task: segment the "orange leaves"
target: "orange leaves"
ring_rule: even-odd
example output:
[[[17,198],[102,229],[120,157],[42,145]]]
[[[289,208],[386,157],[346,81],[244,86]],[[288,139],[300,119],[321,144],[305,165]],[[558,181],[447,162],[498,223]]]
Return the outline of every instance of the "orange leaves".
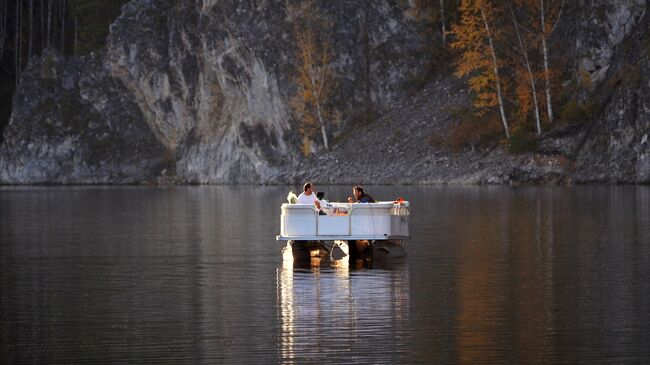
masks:
[[[492,19],[494,10],[488,1],[480,0],[462,0],[460,6],[461,16],[460,23],[452,26],[452,32],[457,36],[451,44],[451,48],[459,51],[460,56],[457,63],[456,75],[460,77],[468,77],[468,84],[474,95],[474,105],[476,117],[481,117],[500,104],[497,91],[497,76],[494,70],[494,60],[491,54],[489,39],[491,35],[485,25],[485,20]]]
[[[548,39],[562,12],[563,0],[514,0],[510,1],[488,0],[461,0],[459,9],[461,13],[460,21],[452,27],[455,39],[451,47],[458,52],[459,57],[456,66],[456,76],[465,77],[473,95],[473,107],[477,118],[483,119],[495,116],[498,109],[507,136],[510,125],[520,131],[542,133],[542,123],[553,121],[553,84],[558,84],[556,78],[559,61],[551,59],[549,55]]]

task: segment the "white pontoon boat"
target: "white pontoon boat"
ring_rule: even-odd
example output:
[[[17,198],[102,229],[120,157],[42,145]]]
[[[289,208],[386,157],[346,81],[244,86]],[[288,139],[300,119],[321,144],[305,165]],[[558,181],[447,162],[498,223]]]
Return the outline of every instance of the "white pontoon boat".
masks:
[[[410,211],[410,205],[408,201],[394,202],[362,203],[332,203],[324,210],[328,215],[320,215],[314,205],[306,204],[282,204],[281,227],[277,240],[287,242],[293,249],[294,257],[300,251],[307,253],[312,257],[319,255],[332,257],[333,250],[345,246],[342,256],[350,255],[354,260],[368,252],[373,253],[378,246],[386,252],[397,250],[388,247],[398,248],[402,252],[402,240],[410,238],[408,219]],[[352,241],[355,245],[348,245]]]
[[[332,203],[327,215],[319,215],[314,205],[304,204],[282,204],[281,232],[277,239],[282,241],[293,240],[318,240],[322,241],[331,240],[400,240],[410,238],[408,222],[409,212],[409,202],[405,201],[400,203],[388,202],[350,204],[346,203]]]

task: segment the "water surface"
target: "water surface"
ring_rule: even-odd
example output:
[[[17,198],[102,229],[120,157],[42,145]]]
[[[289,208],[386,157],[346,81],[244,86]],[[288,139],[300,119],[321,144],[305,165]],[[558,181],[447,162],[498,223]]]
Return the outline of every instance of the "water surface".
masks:
[[[287,187],[182,187],[178,188],[106,187],[0,188],[0,363],[321,363],[650,363],[650,188],[644,187],[505,188],[500,187],[367,187],[373,197],[384,200],[402,196],[412,201],[411,240],[406,243],[407,259],[362,269],[296,266],[282,261],[281,245],[273,239],[279,231],[279,207],[287,193]],[[320,186],[330,200],[343,200],[350,194],[348,186]]]

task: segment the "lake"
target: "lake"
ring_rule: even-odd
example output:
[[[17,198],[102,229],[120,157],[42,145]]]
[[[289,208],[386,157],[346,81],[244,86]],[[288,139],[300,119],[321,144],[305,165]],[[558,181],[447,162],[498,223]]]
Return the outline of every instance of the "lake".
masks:
[[[279,231],[280,206],[290,188],[281,186],[192,186],[173,188],[125,187],[0,187],[0,363],[325,363],[650,363],[650,187],[460,187],[366,186],[366,190],[378,200],[390,200],[401,196],[411,201],[411,239],[405,242],[407,257],[364,268],[293,265],[282,258],[282,244],[274,240]],[[344,201],[351,192],[348,186],[318,186],[331,201]]]

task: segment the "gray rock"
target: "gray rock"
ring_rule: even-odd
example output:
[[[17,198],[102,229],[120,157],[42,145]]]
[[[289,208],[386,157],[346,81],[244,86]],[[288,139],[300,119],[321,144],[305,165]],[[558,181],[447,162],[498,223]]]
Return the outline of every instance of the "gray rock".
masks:
[[[12,117],[4,132],[4,141],[0,148],[0,183],[11,184],[36,184],[45,183],[68,184],[83,184],[139,182],[152,178],[162,164],[163,147],[154,137],[146,125],[138,107],[131,100],[123,87],[112,79],[108,71],[97,57],[72,58],[66,61],[54,51],[48,51],[42,57],[32,59],[24,73],[16,95]],[[146,169],[138,163],[144,159],[148,161]]]
[[[513,156],[501,144],[455,151],[448,146],[449,134],[456,122],[450,110],[469,103],[471,95],[461,80],[443,72],[419,90],[412,81],[426,69],[428,41],[399,0],[368,1],[369,83],[374,111],[381,118],[365,123],[365,57],[362,45],[363,7],[349,1],[320,1],[317,6],[331,24],[332,61],[339,78],[339,89],[331,103],[343,119],[329,131],[335,142],[333,151],[324,151],[316,142],[313,156],[303,157],[289,100],[295,91],[292,80],[296,65],[291,16],[286,1],[133,0],[124,5],[121,16],[111,26],[107,48],[96,55],[65,60],[52,51],[30,61],[15,97],[13,113],[0,148],[0,183],[226,183],[297,183],[308,179],[321,183],[493,184],[588,183],[648,183],[650,178],[650,118],[650,69],[643,39],[649,34],[645,0],[583,0],[569,4],[554,36],[563,36],[554,49],[573,54],[577,71],[587,73],[592,86],[588,93],[602,102],[602,109],[589,121],[557,129],[554,133],[540,137],[537,151]],[[635,85],[616,83],[615,74],[630,66],[639,73]]]

